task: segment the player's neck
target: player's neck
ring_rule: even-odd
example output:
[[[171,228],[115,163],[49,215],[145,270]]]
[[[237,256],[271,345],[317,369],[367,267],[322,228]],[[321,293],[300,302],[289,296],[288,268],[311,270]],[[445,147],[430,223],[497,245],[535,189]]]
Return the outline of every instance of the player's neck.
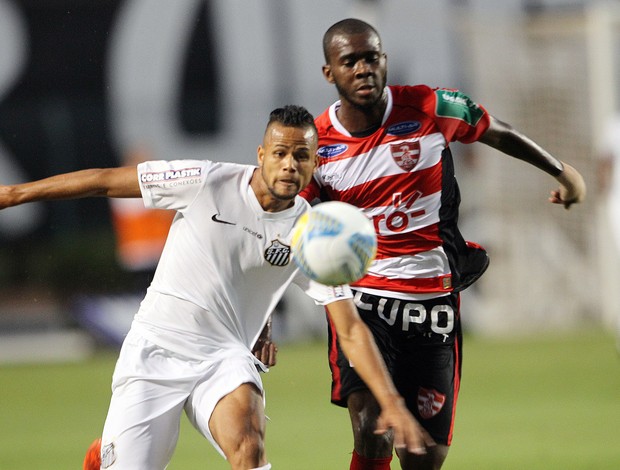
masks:
[[[250,185],[261,208],[266,212],[278,212],[283,211],[291,207],[295,204],[295,198],[285,198],[277,197],[268,187],[261,175],[259,169],[255,169],[250,181]]]
[[[381,126],[387,105],[383,99],[371,106],[366,107],[358,106],[342,99],[340,106],[336,112],[336,115],[341,125],[354,136],[364,136],[372,134]]]

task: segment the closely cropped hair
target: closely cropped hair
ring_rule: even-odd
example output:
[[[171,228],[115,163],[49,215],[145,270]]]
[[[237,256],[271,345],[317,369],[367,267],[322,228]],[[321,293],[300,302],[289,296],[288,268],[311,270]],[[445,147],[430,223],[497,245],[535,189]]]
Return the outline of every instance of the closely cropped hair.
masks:
[[[271,112],[267,126],[267,129],[271,124],[276,122],[288,127],[294,127],[299,128],[310,127],[318,134],[314,121],[313,115],[304,107],[296,105],[285,105],[287,106],[275,109]]]
[[[325,60],[329,64],[329,50],[333,37],[339,35],[344,35],[348,36],[351,35],[371,33],[375,35],[380,39],[380,36],[377,30],[371,25],[361,20],[353,18],[347,18],[332,25],[325,33],[323,37],[323,49]]]

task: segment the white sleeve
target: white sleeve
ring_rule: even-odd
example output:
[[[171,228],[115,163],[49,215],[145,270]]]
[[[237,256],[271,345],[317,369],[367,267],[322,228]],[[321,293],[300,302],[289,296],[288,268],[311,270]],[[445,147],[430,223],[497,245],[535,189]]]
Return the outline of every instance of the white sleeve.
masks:
[[[333,302],[349,298],[353,298],[353,294],[349,285],[329,286],[318,283],[309,279],[298,270],[298,271],[292,282],[297,285],[309,296],[314,300],[317,305],[327,305]]]
[[[176,160],[174,161],[149,161],[138,164],[138,178],[145,207],[149,208],[170,209],[182,212],[187,209],[204,186],[207,174],[214,162],[195,160]]]

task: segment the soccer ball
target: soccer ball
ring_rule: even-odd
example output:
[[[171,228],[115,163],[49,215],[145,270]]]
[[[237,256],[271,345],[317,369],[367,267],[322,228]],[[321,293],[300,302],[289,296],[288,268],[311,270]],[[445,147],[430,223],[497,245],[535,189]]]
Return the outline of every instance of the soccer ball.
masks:
[[[293,229],[292,242],[293,259],[303,273],[311,279],[326,285],[336,285],[347,284],[357,281],[365,275],[376,254],[377,246],[376,234],[372,223],[358,208],[343,202],[331,201],[316,205],[300,218]]]

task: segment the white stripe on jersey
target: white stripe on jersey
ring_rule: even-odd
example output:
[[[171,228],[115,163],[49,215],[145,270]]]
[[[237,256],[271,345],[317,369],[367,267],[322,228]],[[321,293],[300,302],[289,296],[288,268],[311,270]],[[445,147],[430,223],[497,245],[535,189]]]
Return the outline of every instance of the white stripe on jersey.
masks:
[[[401,201],[395,201],[394,206],[388,206],[368,208],[364,208],[364,213],[373,220],[378,235],[389,236],[396,233],[388,227],[390,223],[396,223],[399,227],[398,234],[414,232],[439,222],[439,210],[441,206],[441,191],[428,196],[419,198],[413,202],[410,207],[406,208],[407,200]],[[399,215],[399,220],[391,220],[384,216],[392,214],[401,207],[403,207],[402,213],[408,215],[408,220],[404,221]]]
[[[315,174],[318,183],[322,186],[331,186],[334,190],[343,191],[375,179],[379,176],[383,178],[394,175],[402,175],[403,171],[395,162],[390,149],[390,145],[399,144],[408,140],[395,140],[395,141],[377,146],[370,151],[350,158],[328,160],[326,164],[321,165]],[[430,168],[440,163],[442,152],[446,145],[445,139],[441,133],[433,133],[420,138],[420,159],[410,173],[413,173]]]
[[[448,260],[443,248],[439,247],[438,248],[421,253],[417,255],[387,258],[374,260],[371,265],[368,274],[390,278],[406,279],[417,278],[430,278],[445,275],[450,273],[450,269]]]

